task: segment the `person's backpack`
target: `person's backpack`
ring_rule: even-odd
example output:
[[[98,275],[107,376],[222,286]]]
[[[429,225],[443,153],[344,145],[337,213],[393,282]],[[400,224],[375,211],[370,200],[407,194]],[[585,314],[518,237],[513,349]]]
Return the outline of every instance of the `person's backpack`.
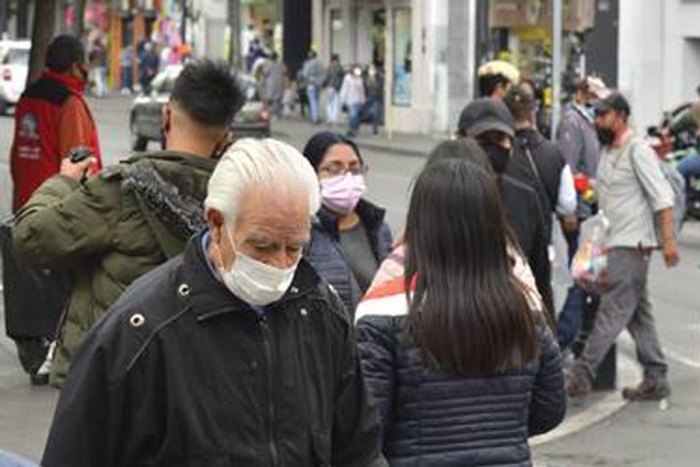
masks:
[[[674,212],[675,234],[677,238],[680,233],[686,211],[686,183],[684,178],[673,164],[668,161],[663,160],[659,162],[661,171],[671,187],[674,197]],[[657,225],[657,238],[661,239],[658,224]]]
[[[684,177],[678,171],[670,162],[663,160],[659,160],[659,165],[661,172],[668,183],[673,193],[674,205],[673,204],[674,218],[674,227],[675,238],[679,237],[686,210],[686,185]],[[655,215],[654,220],[657,240],[660,246],[664,243],[660,224]],[[638,179],[639,179],[637,172],[636,166],[633,161],[632,166]],[[630,144],[629,150],[634,149],[634,144]]]

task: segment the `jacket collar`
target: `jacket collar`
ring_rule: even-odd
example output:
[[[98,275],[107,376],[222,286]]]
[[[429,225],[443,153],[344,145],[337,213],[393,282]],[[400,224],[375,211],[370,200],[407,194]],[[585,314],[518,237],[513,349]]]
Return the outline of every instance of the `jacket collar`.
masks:
[[[370,202],[361,198],[355,210],[359,217],[361,222],[370,233],[376,231],[383,222],[385,217],[386,211]],[[339,237],[338,218],[326,208],[322,207],[317,214],[317,223],[325,230],[332,234],[336,239]]]
[[[516,130],[516,139],[519,144],[533,149],[540,145],[544,137],[536,129],[530,128],[525,128],[523,129]]]
[[[58,81],[62,84],[68,88],[74,93],[82,95],[86,87],[86,83],[78,78],[68,75],[64,73],[60,73],[51,71],[45,71],[42,75],[42,79],[48,79]]]
[[[127,163],[135,162],[140,160],[147,159],[155,161],[162,161],[166,162],[179,163],[201,169],[211,171],[215,168],[217,161],[213,159],[199,156],[184,152],[167,150],[162,150],[160,151],[146,152],[139,154],[133,156],[127,160]]]
[[[186,246],[183,256],[183,283],[178,285],[178,293],[182,296],[182,290],[187,290],[187,297],[197,320],[201,322],[220,315],[237,312],[250,312],[250,306],[231,293],[212,273],[208,265],[202,246],[202,232],[191,239]],[[291,286],[280,300],[266,307],[273,312],[286,303],[308,295],[318,288],[320,278],[312,267],[302,258],[299,264]]]

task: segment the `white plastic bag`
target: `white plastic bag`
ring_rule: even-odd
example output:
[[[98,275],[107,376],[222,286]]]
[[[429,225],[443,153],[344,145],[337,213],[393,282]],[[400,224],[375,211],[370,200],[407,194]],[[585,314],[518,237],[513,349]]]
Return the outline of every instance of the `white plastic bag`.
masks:
[[[573,259],[571,267],[571,275],[575,282],[584,289],[591,292],[596,292],[602,284],[604,275],[607,268],[607,255],[606,240],[609,223],[603,212],[599,210],[599,213],[585,221],[581,226],[581,230],[579,247],[577,252]]]

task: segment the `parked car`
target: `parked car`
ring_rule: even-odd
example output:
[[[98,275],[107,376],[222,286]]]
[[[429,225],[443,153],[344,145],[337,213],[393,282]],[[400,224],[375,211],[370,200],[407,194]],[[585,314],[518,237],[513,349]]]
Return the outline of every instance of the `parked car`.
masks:
[[[25,87],[28,72],[29,56],[32,42],[24,40],[20,41],[0,41],[0,114],[5,114],[8,107],[13,106],[17,103]]]
[[[133,102],[130,118],[130,127],[132,138],[132,149],[136,151],[145,151],[150,141],[163,143],[162,128],[162,108],[168,101],[176,80],[183,68],[183,65],[172,65],[167,67],[152,80],[150,93],[138,95]],[[270,122],[268,109],[261,99],[259,90],[255,80],[251,76],[239,74],[238,78],[247,98],[246,103],[236,117],[232,127],[235,138],[248,137],[270,137]]]

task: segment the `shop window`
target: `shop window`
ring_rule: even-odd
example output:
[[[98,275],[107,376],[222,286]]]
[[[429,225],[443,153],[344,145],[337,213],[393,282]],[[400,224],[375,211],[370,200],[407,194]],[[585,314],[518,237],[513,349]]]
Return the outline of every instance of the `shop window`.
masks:
[[[393,40],[392,49],[394,74],[393,78],[392,101],[395,106],[411,106],[412,88],[411,84],[412,68],[411,8],[397,8],[393,10]]]

